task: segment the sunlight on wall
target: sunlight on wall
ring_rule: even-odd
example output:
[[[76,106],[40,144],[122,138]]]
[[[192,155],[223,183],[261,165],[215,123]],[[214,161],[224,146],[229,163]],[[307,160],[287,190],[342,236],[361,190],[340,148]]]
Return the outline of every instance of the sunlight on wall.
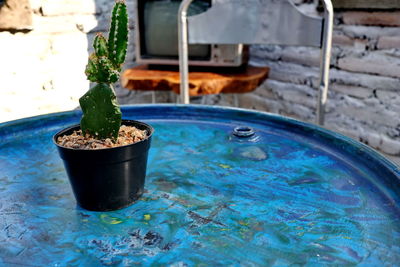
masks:
[[[78,100],[89,88],[89,83],[86,79],[84,72],[88,56],[88,33],[98,25],[95,15],[97,11],[94,1],[64,0],[60,1],[38,0],[31,0],[33,11],[33,31],[26,33],[20,33],[0,32],[0,122],[47,113],[73,109],[79,105]]]

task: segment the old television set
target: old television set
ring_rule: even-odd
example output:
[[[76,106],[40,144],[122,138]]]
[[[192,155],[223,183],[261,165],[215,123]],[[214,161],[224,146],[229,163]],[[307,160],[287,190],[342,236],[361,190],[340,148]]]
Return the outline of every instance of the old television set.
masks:
[[[178,34],[177,17],[181,0],[136,0],[136,52],[136,61],[141,64],[160,65],[178,65]],[[243,65],[247,62],[248,52],[248,46],[241,44],[193,44],[189,46],[189,65],[196,66],[231,67],[238,67]],[[196,15],[204,12],[212,6],[214,0],[194,0],[187,11],[189,16]]]

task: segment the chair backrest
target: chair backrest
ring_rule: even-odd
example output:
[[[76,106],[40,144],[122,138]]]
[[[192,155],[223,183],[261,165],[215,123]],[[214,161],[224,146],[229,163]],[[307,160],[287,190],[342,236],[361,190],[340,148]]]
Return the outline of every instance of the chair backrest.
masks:
[[[324,111],[327,100],[329,77],[329,71],[333,25],[333,8],[330,0],[322,0],[325,11],[324,18],[313,17],[306,15],[299,11],[290,0],[212,0],[212,7],[205,12],[198,15],[187,17],[187,10],[192,0],[183,0],[180,6],[178,18],[179,56],[181,83],[181,103],[189,104],[188,67],[188,44],[269,44],[298,45],[320,47],[322,51],[321,56],[319,90],[317,106],[317,123],[321,125],[324,123]]]
[[[323,18],[307,16],[299,11],[291,1],[282,0],[214,0],[211,8],[205,12],[198,15],[188,17],[188,21],[189,33],[188,37],[189,43],[222,44],[274,44],[311,46],[320,47],[322,43],[322,38]]]

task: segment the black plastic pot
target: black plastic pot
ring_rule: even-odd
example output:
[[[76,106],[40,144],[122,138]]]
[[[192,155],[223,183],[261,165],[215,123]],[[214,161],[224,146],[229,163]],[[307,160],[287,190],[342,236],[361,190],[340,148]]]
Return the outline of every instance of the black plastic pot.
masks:
[[[146,130],[148,134],[146,139],[136,143],[124,146],[112,148],[92,150],[74,149],[62,147],[56,143],[57,137],[70,134],[75,130],[79,130],[81,126],[75,125],[63,130],[54,135],[53,140],[58,149],[60,156],[63,160],[77,203],[83,208],[94,211],[107,211],[119,209],[130,205],[142,195],[144,187],[148,154],[154,129],[145,123],[131,120],[123,120],[122,124],[128,126],[134,126],[139,129]]]

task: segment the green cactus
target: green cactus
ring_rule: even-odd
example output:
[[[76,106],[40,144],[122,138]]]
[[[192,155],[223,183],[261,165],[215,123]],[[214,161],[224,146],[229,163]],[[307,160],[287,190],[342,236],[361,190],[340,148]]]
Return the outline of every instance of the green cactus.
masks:
[[[100,33],[98,33],[95,38],[93,44],[94,49],[97,56],[108,56],[108,48],[107,39]]]
[[[118,81],[122,65],[125,59],[128,41],[128,17],[126,5],[123,0],[116,0],[112,13],[111,22],[108,40],[98,33],[93,42],[94,52],[90,55],[85,72],[89,81],[99,83],[92,88],[83,96],[79,100],[83,113],[81,121],[81,128],[84,134],[89,134],[99,139],[111,138],[116,140],[121,122],[121,112],[117,102],[115,94],[111,84]]]
[[[89,81],[100,83],[113,83],[117,81],[118,81],[119,75],[119,71],[114,68],[112,63],[108,57],[103,56],[99,57],[94,53],[90,55],[88,64],[86,68],[85,72]]]
[[[108,42],[108,50],[110,59],[115,65],[120,67],[124,63],[127,47],[127,42],[123,41],[128,38],[128,32],[120,29],[127,28],[128,22],[127,12],[126,5],[122,2],[117,2],[113,10],[112,14],[111,23]]]
[[[116,98],[111,86],[101,82],[89,90],[85,95],[81,97],[79,101],[82,108],[83,114],[81,121],[81,129],[85,132],[89,132],[94,137],[100,139],[110,138],[114,139],[117,138],[119,129],[120,128],[122,115],[117,103]]]

